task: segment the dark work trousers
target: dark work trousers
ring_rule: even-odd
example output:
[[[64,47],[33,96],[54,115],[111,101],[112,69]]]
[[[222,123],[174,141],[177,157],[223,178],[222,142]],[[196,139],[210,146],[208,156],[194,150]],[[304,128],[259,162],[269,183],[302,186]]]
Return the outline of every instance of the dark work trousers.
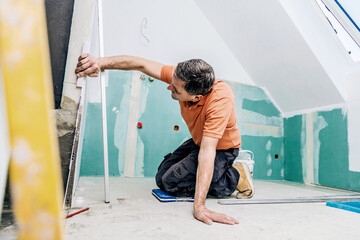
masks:
[[[195,191],[196,177],[198,162],[199,147],[194,143],[193,139],[189,139],[173,152],[165,156],[158,169],[156,176],[156,182],[158,187],[162,190],[164,190],[174,196],[179,196],[190,197],[194,196]],[[214,165],[214,171],[208,194],[217,197],[222,197],[230,195],[235,191],[240,176],[237,170],[232,167],[233,160],[238,156],[239,149],[220,150],[216,150],[216,153]]]

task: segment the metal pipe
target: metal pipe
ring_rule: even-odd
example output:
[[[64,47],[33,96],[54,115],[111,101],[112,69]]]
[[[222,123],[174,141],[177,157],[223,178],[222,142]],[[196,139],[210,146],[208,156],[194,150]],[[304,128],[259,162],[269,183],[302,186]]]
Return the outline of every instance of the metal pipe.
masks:
[[[101,87],[101,92],[102,114],[103,141],[104,159],[104,176],[105,198],[105,203],[109,203],[110,202],[109,195],[109,180],[108,157],[108,152],[107,131],[107,127],[106,108],[106,104],[105,73],[103,69],[100,73]],[[103,28],[103,23],[102,4],[102,0],[97,0],[98,6],[98,16],[99,38],[99,47],[100,51],[99,55],[100,57],[104,57],[104,51]]]
[[[222,205],[233,205],[254,204],[274,204],[295,203],[317,203],[331,201],[341,202],[344,201],[360,201],[360,194],[355,194],[357,195],[343,195],[321,196],[306,197],[286,198],[280,198],[258,199],[220,199],[219,198],[218,203]]]

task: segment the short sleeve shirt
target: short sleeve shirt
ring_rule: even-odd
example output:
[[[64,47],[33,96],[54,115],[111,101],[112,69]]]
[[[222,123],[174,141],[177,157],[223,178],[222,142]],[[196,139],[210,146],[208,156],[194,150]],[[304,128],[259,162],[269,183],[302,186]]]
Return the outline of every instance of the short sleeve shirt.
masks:
[[[202,136],[206,136],[219,139],[219,141],[216,150],[224,150],[232,148],[239,148],[241,144],[241,138],[237,123],[235,111],[235,97],[230,87],[224,82],[216,79],[213,88],[210,93],[206,94],[201,100],[193,104],[183,101],[179,101],[181,113],[182,116],[189,129],[191,135],[195,143],[199,146],[201,145]],[[167,84],[171,84],[175,66],[163,65],[161,72],[161,80]]]

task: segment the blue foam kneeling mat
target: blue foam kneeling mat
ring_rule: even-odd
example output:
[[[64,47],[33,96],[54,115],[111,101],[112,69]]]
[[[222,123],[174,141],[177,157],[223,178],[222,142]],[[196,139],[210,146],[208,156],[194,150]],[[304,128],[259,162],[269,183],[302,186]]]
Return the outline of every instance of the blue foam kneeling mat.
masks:
[[[161,202],[193,202],[194,200],[194,198],[192,197],[177,197],[169,195],[168,193],[159,189],[153,189],[152,191],[152,195],[156,198]]]
[[[337,208],[341,209],[358,213],[360,213],[360,201],[356,201],[342,202],[336,202],[330,201],[326,203],[326,206]]]

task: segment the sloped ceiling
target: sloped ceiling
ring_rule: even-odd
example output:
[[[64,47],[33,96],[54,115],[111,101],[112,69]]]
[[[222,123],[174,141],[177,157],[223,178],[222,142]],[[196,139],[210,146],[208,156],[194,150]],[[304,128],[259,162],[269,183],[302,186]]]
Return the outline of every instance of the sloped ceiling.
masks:
[[[224,1],[218,0],[195,0],[196,3],[241,64],[256,84],[267,88],[273,98],[284,113],[343,103],[344,99],[302,36],[281,5],[278,0],[228,0]]]

